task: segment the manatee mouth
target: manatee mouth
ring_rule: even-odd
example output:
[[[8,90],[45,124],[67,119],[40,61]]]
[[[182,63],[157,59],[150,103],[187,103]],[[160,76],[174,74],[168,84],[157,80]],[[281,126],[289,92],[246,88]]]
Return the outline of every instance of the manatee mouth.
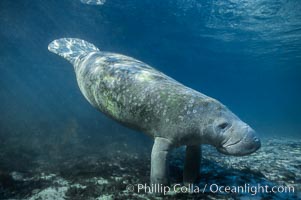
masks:
[[[243,137],[235,141],[231,141],[231,138],[222,143],[221,146],[217,147],[217,150],[222,153],[227,155],[240,156],[248,155],[256,151],[261,147],[261,143],[258,137],[256,136],[254,131],[253,130],[247,134]]]

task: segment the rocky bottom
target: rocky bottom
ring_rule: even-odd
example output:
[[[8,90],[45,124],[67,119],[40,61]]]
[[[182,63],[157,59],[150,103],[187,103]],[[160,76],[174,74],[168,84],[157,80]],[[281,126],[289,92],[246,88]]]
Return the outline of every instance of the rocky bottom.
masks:
[[[188,199],[301,199],[301,140],[291,140],[284,138],[271,138],[263,140],[262,148],[257,152],[249,156],[241,157],[224,156],[211,147],[204,145],[200,178],[196,184],[183,186],[181,182],[183,169],[184,148],[180,148],[172,152],[171,156],[170,169],[171,185],[169,189],[159,185],[156,189],[162,192],[166,191],[166,194],[150,194],[156,188],[148,186],[150,170],[150,152],[145,152],[138,154],[130,154],[126,152],[119,151],[105,155],[88,154],[84,156],[65,158],[50,167],[50,162],[45,159],[37,160],[39,166],[30,170],[20,171],[0,170],[0,199],[56,200],[72,199],[99,200],[124,199],[163,199]],[[274,192],[269,192],[275,185]],[[268,187],[268,191],[263,190],[263,187]],[[222,186],[229,186],[228,190]]]

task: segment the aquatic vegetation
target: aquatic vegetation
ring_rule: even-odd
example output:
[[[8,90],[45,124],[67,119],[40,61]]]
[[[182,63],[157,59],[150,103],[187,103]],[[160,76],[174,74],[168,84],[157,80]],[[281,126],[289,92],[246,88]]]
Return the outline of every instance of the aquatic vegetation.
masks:
[[[149,167],[149,151],[145,151],[138,154],[115,152],[113,157],[99,154],[82,157],[78,157],[74,154],[71,159],[62,158],[60,163],[57,168],[47,169],[47,165],[40,166],[30,173],[26,172],[24,173],[16,171],[5,174],[4,172],[0,173],[0,178],[2,185],[2,189],[0,189],[0,195],[5,198],[21,198],[36,199],[40,198],[47,199],[55,198],[62,199],[67,198],[74,199],[78,198],[95,199],[106,196],[114,199],[118,198],[127,199],[154,199],[155,197],[150,194],[127,191],[126,186],[130,184],[148,183]],[[259,198],[282,199],[300,199],[300,192],[301,175],[300,171],[301,161],[301,145],[300,141],[278,139],[264,139],[269,145],[263,146],[261,150],[249,157],[228,157],[218,153],[214,148],[206,145],[203,149],[203,167],[197,185],[212,184],[217,183],[221,185],[242,185],[246,183],[253,184],[259,184],[272,186],[281,185],[293,186],[295,189],[295,193],[276,193],[272,194],[260,193],[255,196]],[[241,194],[222,194],[218,193],[214,194],[207,190],[205,193],[195,194],[186,194],[168,193],[164,199],[210,198],[227,199],[231,197],[236,199],[253,197],[249,193]],[[175,183],[179,183],[182,179],[181,175],[183,170],[184,149],[181,148],[174,151],[171,155],[171,159],[170,172]],[[85,147],[84,151],[89,151],[89,147]],[[289,152],[291,156],[286,156]],[[276,151],[277,157],[274,156]]]

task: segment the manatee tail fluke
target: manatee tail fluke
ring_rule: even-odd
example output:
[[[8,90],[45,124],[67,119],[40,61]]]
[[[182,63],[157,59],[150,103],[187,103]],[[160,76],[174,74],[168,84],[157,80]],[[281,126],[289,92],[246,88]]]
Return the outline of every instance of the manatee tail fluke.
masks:
[[[100,50],[92,44],[83,40],[74,38],[62,38],[52,41],[48,46],[48,50],[63,57],[73,64],[78,57],[89,52],[98,51]]]

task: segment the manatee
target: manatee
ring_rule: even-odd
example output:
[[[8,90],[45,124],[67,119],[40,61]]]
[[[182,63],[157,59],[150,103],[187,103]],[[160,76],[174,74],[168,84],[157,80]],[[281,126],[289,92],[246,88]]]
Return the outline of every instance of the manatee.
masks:
[[[224,105],[217,100],[188,87],[148,65],[136,59],[120,54],[101,51],[92,44],[80,39],[72,38],[64,38],[52,41],[48,47],[50,51],[63,57],[73,64],[79,88],[91,105],[111,118],[126,126],[144,133],[152,137],[154,142],[151,154],[151,173],[150,178],[152,184],[169,184],[168,165],[168,156],[171,149],[181,146],[186,146],[186,153],[183,178],[184,183],[193,183],[199,175],[201,152],[201,144],[208,144],[214,146],[220,152],[228,155],[241,156],[251,154],[260,148],[261,143],[255,131],[247,124],[241,120]]]

